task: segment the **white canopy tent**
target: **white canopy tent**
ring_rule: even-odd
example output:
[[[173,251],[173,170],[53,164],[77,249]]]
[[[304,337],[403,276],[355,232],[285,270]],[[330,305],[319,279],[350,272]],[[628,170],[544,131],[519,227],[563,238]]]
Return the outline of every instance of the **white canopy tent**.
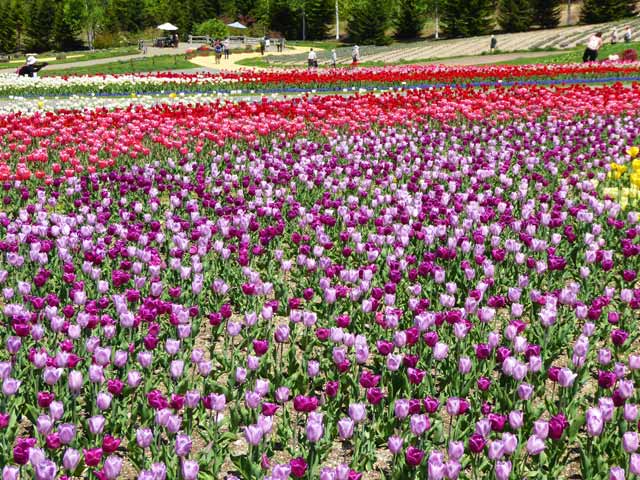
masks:
[[[235,23],[227,24],[228,27],[239,29],[247,29],[248,27],[239,22],[233,22]]]
[[[170,23],[165,23],[163,24],[158,26],[157,29],[165,31],[174,31],[178,30],[178,27]]]

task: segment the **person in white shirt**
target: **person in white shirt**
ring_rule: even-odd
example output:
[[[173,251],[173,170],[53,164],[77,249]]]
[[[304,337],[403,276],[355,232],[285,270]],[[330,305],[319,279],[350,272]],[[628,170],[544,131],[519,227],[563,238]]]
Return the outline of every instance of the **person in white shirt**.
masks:
[[[618,42],[618,32],[616,27],[614,27],[611,33],[611,44],[614,45]]]
[[[625,43],[630,43],[632,38],[632,33],[631,28],[630,26],[626,26],[626,29],[624,35],[624,39]]]
[[[598,32],[590,37],[588,41],[587,46],[583,55],[583,62],[588,62],[597,60],[598,52],[603,43],[602,37],[602,33]]]
[[[308,68],[312,68],[316,66],[317,66],[317,56],[315,51],[311,48],[309,53],[308,56]]]
[[[336,68],[337,64],[337,54],[335,49],[332,49],[331,54],[331,62],[332,68]]]

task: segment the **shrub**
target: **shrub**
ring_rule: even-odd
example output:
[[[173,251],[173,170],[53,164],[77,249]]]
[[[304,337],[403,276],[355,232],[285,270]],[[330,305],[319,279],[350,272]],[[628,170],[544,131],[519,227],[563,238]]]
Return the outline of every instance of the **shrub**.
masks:
[[[228,27],[221,21],[217,19],[210,19],[196,26],[195,31],[195,35],[207,35],[215,39],[222,39],[228,37]]]

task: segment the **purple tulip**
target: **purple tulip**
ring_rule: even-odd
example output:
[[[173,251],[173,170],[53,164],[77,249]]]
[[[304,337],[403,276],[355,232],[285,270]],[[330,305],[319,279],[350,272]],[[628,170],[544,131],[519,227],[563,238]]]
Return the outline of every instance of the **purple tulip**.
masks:
[[[569,368],[561,368],[558,377],[558,382],[561,387],[568,388],[572,386],[576,378],[577,378],[577,374],[572,372]]]
[[[96,435],[102,433],[105,423],[105,418],[100,415],[88,418],[89,429],[92,434]]]
[[[258,445],[261,441],[263,436],[263,430],[256,425],[251,425],[244,428],[245,438],[248,444],[254,446]]]
[[[57,472],[57,468],[54,462],[45,459],[39,462],[35,467],[35,476],[36,480],[54,480],[56,476]]]
[[[184,457],[188,455],[191,451],[192,443],[191,439],[188,435],[180,434],[176,436],[175,445],[175,451],[176,455],[180,457]]]
[[[511,474],[512,466],[511,461],[497,461],[495,467],[495,472],[496,480],[508,480]]]
[[[640,475],[640,454],[634,453],[630,455],[629,471],[630,473],[636,475]]]
[[[405,453],[405,459],[408,465],[415,467],[420,465],[425,455],[423,451],[413,446],[409,446]]]
[[[357,424],[364,422],[366,418],[366,412],[365,405],[357,403],[355,404],[350,404],[348,410],[350,418]]]
[[[402,451],[403,444],[403,440],[401,437],[395,436],[390,436],[388,439],[387,445],[390,452],[394,455],[396,455]]]
[[[602,433],[604,422],[602,411],[598,408],[592,407],[586,410],[586,421],[587,431],[590,436],[598,436]]]
[[[611,466],[609,478],[611,480],[625,480],[625,472],[623,468],[616,466],[612,467]]]
[[[633,453],[637,451],[639,446],[639,440],[637,432],[627,432],[623,434],[622,442],[623,448],[627,453]]]
[[[529,437],[527,442],[526,447],[528,454],[534,456],[539,455],[545,448],[545,444],[544,440],[540,438],[535,435]]]
[[[199,466],[196,461],[188,460],[183,460],[181,467],[182,478],[185,480],[196,480],[198,476],[199,470]]]
[[[63,465],[66,470],[72,472],[74,471],[80,461],[81,455],[78,451],[70,448],[65,451],[63,458]]]
[[[139,428],[136,432],[136,442],[139,447],[145,449],[150,446],[153,439],[153,432],[148,428]]]
[[[22,382],[8,377],[3,380],[2,387],[2,393],[6,396],[12,396],[16,394]]]
[[[7,465],[3,467],[2,472],[2,479],[5,480],[18,480],[20,471],[18,467]]]
[[[120,474],[122,467],[123,461],[119,456],[111,455],[106,458],[104,462],[103,471],[108,480],[115,480]]]
[[[425,431],[429,429],[430,425],[429,418],[425,415],[412,415],[410,419],[410,427],[413,434],[417,436],[421,436]]]
[[[477,454],[483,451],[486,443],[485,439],[481,435],[477,434],[473,434],[469,439],[469,448],[471,452]]]
[[[345,417],[338,421],[338,430],[339,436],[341,440],[346,440],[352,437],[354,429],[354,421],[347,417]]]

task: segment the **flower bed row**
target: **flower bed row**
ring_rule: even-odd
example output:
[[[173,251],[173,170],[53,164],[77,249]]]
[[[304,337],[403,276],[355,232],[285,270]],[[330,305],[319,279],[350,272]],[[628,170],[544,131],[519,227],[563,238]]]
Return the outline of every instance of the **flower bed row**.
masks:
[[[381,127],[393,125],[414,127],[430,121],[449,122],[462,119],[493,124],[514,119],[535,120],[542,117],[565,118],[595,114],[619,115],[637,112],[640,99],[640,87],[616,85],[595,88],[575,86],[562,88],[522,87],[489,89],[451,88],[392,93],[345,96],[305,97],[284,101],[236,102],[215,101],[208,104],[161,104],[148,108],[137,106],[111,110],[100,108],[86,111],[74,110],[23,115],[19,113],[0,116],[0,180],[37,178],[50,182],[52,177],[65,175],[70,177],[85,171],[92,172],[118,165],[123,158],[138,159],[147,157],[154,145],[162,145],[180,155],[210,151],[209,142],[222,147],[226,142],[243,141],[251,142],[269,136],[284,139],[310,135],[331,136],[342,130],[357,132],[367,131],[374,125]]]
[[[36,80],[8,75],[0,76],[0,96],[19,95],[125,94],[133,93],[186,92],[223,92],[256,90],[333,88],[337,90],[345,88],[364,88],[433,84],[464,84],[481,81],[489,82],[540,79],[584,79],[637,77],[638,63],[605,63],[594,64],[538,65],[456,66],[430,65],[321,70],[278,70],[229,72],[225,71],[218,74],[184,74],[167,72],[151,74],[76,76],[46,77]]]

